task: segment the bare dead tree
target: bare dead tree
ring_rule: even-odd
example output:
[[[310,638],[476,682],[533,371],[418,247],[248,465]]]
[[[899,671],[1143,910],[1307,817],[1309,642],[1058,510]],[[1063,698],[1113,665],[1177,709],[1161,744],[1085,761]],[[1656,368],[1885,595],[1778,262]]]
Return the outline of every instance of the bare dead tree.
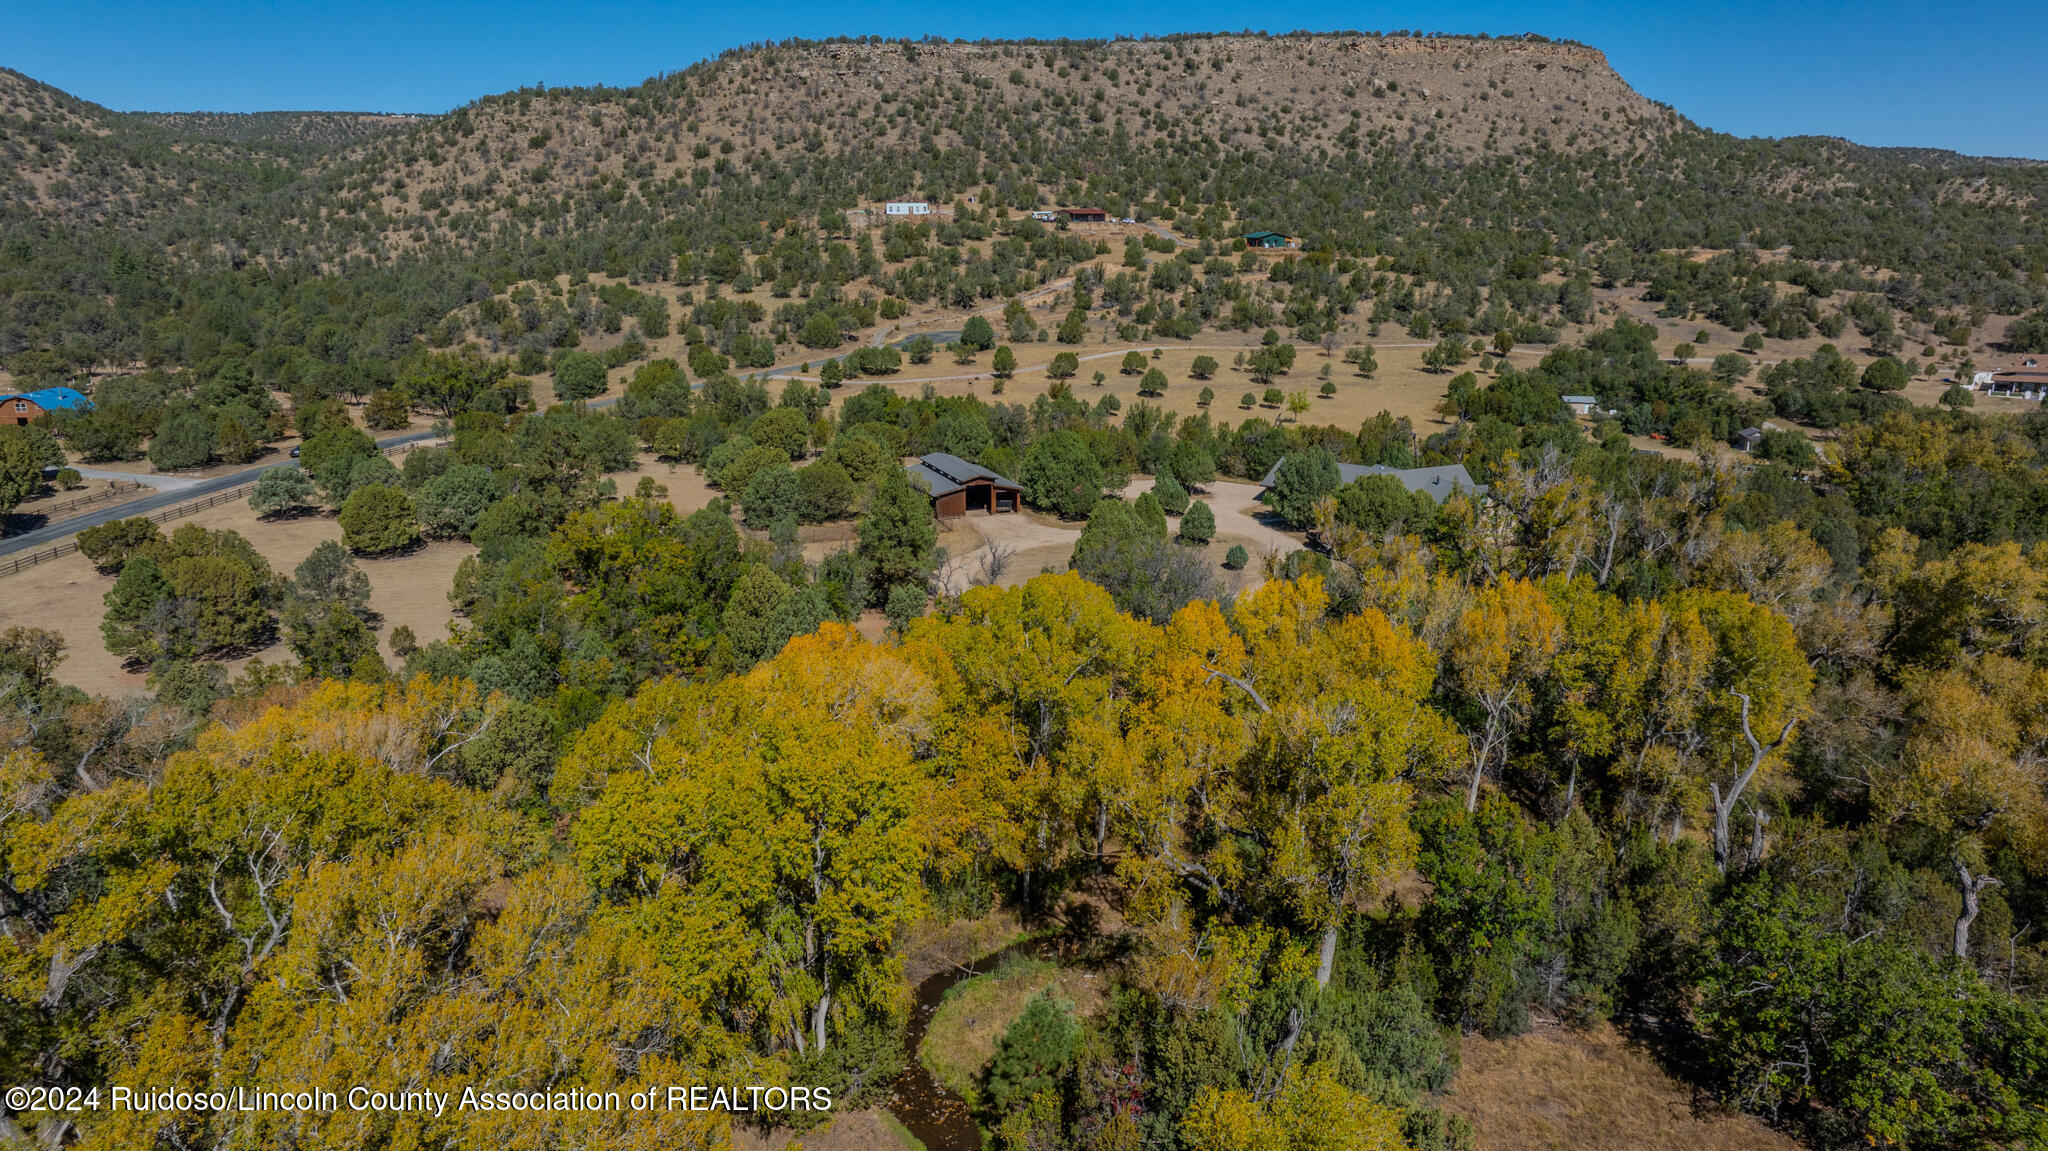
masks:
[[[978,586],[992,586],[998,584],[1009,569],[1016,553],[1014,546],[998,542],[991,542],[981,550],[977,574],[973,582]]]
[[[1741,724],[1743,737],[1751,749],[1751,757],[1748,765],[1731,784],[1724,794],[1719,781],[1709,782],[1714,808],[1714,847],[1717,866],[1725,872],[1728,866],[1730,853],[1730,821],[1735,806],[1765,760],[1784,745],[1797,721],[1797,716],[1787,719],[1778,736],[1768,744],[1761,743],[1753,732],[1750,719],[1752,702],[1747,693],[1731,692],[1741,702]]]
[[[1969,936],[1971,928],[1980,911],[1980,895],[1986,889],[2001,885],[2001,881],[1993,874],[1973,875],[1967,863],[1959,858],[1955,860],[1963,897],[1963,905],[1954,928],[1953,954],[1958,959],[1968,960],[1969,954]]]
[[[217,860],[208,879],[207,894],[227,933],[242,946],[245,956],[232,986],[228,989],[211,1029],[215,1047],[222,1046],[234,1009],[253,982],[256,971],[284,938],[292,917],[292,909],[277,898],[276,891],[292,869],[281,831],[266,826],[259,834],[261,842],[241,860],[251,886],[250,891],[262,919],[245,932],[239,916],[228,907],[221,889],[221,873],[229,860]]]

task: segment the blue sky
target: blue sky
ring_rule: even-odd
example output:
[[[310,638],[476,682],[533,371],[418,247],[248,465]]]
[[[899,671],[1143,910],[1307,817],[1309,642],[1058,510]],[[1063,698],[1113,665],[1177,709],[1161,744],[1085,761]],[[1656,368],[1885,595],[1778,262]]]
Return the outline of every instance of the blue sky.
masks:
[[[1970,153],[2048,158],[2048,102],[2026,57],[2048,39],[2048,0],[1938,3],[1873,0],[1848,3],[1566,0],[1545,4],[1466,2],[1225,4],[1196,1],[991,6],[924,2],[702,4],[503,1],[491,4],[213,0],[65,0],[0,0],[0,63],[114,109],[129,110],[335,109],[437,111],[524,84],[630,84],[748,41],[836,34],[963,37],[1106,36],[1254,28],[1537,32],[1599,46],[1633,86],[1711,128],[1743,135],[1827,134],[1869,143],[1946,147]]]

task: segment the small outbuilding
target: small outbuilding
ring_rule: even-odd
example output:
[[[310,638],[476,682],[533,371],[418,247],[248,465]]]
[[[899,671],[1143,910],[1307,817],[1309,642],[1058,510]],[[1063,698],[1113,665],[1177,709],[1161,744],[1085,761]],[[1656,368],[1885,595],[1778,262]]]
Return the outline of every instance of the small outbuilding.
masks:
[[[67,387],[56,387],[26,392],[0,395],[0,423],[11,423],[18,426],[28,425],[47,412],[64,410],[75,411],[89,411],[93,405],[82,393]]]
[[[1562,397],[1562,401],[1575,415],[1590,415],[1595,409],[1598,401],[1596,396],[1582,395],[1567,395]]]
[[[1760,445],[1764,434],[1760,428],[1754,427],[1745,427],[1736,433],[1734,440],[1734,446],[1746,453],[1751,452]]]
[[[942,519],[955,518],[976,511],[986,514],[1013,513],[1021,510],[1021,484],[949,453],[930,453],[906,466],[906,472],[930,492],[935,517]]]
[[[1060,209],[1059,214],[1072,222],[1081,223],[1098,223],[1107,222],[1108,214],[1106,210],[1098,208],[1078,207]]]

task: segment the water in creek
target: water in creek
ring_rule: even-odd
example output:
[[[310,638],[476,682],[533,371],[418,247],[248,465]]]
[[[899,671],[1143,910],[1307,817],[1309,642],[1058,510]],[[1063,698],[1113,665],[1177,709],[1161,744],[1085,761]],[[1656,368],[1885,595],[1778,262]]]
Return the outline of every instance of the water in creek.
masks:
[[[979,1151],[983,1147],[979,1130],[964,1100],[932,1078],[918,1057],[930,1020],[951,988],[971,977],[995,970],[1010,948],[983,957],[966,966],[953,966],[926,978],[916,988],[905,1041],[911,1054],[909,1065],[892,1087],[888,1110],[930,1151]]]

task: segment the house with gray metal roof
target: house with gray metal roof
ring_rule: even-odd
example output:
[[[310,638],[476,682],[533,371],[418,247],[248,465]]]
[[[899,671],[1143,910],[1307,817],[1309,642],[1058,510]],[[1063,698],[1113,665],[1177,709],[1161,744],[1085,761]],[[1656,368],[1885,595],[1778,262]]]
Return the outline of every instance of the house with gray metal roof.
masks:
[[[1487,487],[1476,483],[1462,464],[1403,469],[1398,469],[1380,465],[1362,465],[1337,463],[1341,484],[1347,484],[1367,476],[1386,475],[1396,478],[1410,491],[1428,494],[1439,506],[1455,491],[1462,491],[1478,496],[1484,496]],[[1275,486],[1278,472],[1285,457],[1280,461],[1276,461],[1260,481],[1261,487],[1269,490]]]
[[[931,494],[935,517],[953,518],[976,510],[988,514],[1017,512],[1021,507],[1021,484],[948,453],[930,453],[908,464],[905,469],[912,479]]]

